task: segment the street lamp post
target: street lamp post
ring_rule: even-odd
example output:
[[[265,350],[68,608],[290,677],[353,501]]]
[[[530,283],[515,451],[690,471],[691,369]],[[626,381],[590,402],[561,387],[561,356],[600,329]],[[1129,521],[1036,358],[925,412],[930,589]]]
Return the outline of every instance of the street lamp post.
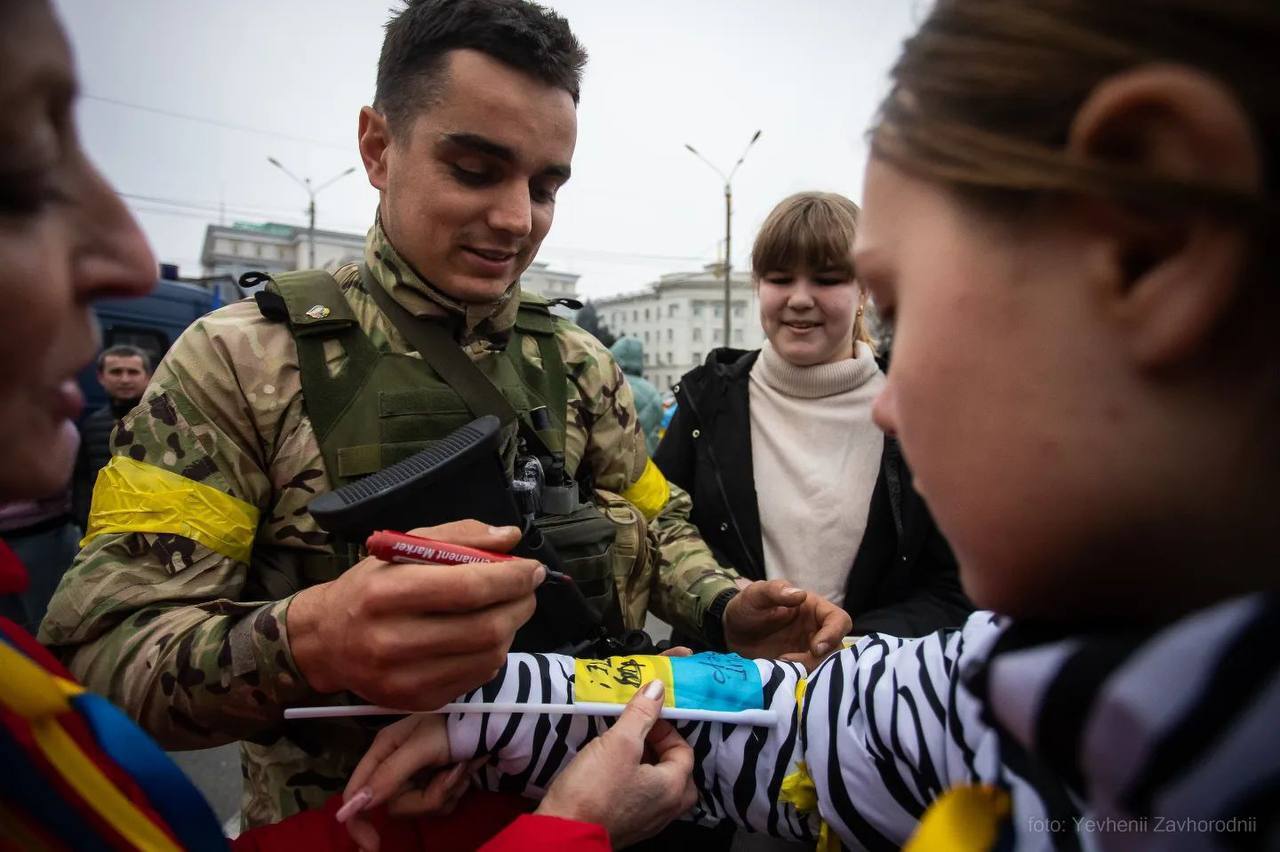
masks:
[[[309,253],[308,268],[315,268],[315,215],[316,211],[315,196],[321,191],[347,175],[355,171],[355,167],[350,167],[318,186],[313,188],[310,178],[300,178],[294,174],[275,158],[268,156],[268,161],[278,168],[304,188],[309,197],[308,211],[308,237]]]
[[[724,276],[724,308],[723,343],[726,347],[730,345],[731,315],[731,237],[732,195],[731,182],[735,173],[742,164],[748,152],[761,135],[761,130],[757,130],[753,135],[735,164],[727,176],[716,166],[708,160],[691,145],[686,143],[685,147],[720,176],[724,183],[725,211],[725,256],[723,272]]]

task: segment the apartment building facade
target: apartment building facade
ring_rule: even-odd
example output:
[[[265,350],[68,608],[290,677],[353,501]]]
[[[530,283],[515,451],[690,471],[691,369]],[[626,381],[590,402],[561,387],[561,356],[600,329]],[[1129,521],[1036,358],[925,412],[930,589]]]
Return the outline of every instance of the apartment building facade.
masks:
[[[726,345],[723,334],[725,302],[723,268],[719,263],[708,265],[698,272],[668,274],[639,291],[592,301],[601,321],[614,335],[635,337],[644,344],[645,360],[644,376],[662,392],[669,390],[685,372],[702,363],[711,349]],[[758,348],[765,339],[759,321],[758,301],[748,273],[744,271],[731,273],[730,330],[729,347],[744,349]]]

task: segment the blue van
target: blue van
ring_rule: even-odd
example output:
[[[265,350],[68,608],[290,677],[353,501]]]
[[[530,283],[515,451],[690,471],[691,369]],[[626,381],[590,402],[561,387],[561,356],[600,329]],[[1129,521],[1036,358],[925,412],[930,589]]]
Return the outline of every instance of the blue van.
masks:
[[[140,298],[104,299],[95,303],[93,309],[101,327],[103,348],[123,344],[133,345],[147,352],[155,366],[177,338],[194,320],[229,301],[237,300],[241,295],[230,281],[218,282],[212,288],[186,282],[161,279],[152,293]],[[79,373],[78,381],[86,400],[86,413],[107,404],[106,394],[97,381],[95,365],[90,365]]]

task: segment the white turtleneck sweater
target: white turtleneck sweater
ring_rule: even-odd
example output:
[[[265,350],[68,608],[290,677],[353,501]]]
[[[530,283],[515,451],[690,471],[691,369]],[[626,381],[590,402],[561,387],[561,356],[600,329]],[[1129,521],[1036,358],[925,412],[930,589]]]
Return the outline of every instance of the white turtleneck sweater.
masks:
[[[828,364],[800,368],[787,362],[766,341],[751,371],[749,385],[752,455],[767,578],[783,579],[841,605],[847,576],[864,535],[872,493],[879,473],[884,437],[871,418],[871,404],[885,381],[868,346],[857,342],[855,357]]]

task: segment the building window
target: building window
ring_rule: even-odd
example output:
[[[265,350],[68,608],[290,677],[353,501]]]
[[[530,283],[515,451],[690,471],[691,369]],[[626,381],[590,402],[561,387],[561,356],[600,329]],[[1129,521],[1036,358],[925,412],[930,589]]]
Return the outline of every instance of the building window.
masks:
[[[694,351],[692,354],[692,361],[695,366],[702,363],[702,353],[699,351]]]
[[[678,303],[671,303],[668,308],[668,318],[676,316],[678,307]]]
[[[733,329],[733,339],[735,343],[741,343],[743,339],[743,332],[741,328]]]
[[[638,322],[638,310],[633,309],[631,318],[633,323]]]
[[[723,342],[723,330],[720,328],[716,328],[713,332],[713,342],[718,344]]]
[[[694,327],[692,330],[692,340],[699,343],[702,339],[702,335],[703,329],[700,327]]]
[[[745,310],[745,304],[739,301],[733,302],[733,317],[743,317]]]
[[[674,339],[674,329],[668,327],[666,337],[668,342],[672,342]]]
[[[692,312],[694,317],[701,317],[703,314],[704,303],[701,301],[694,301],[692,304]]]
[[[647,368],[651,363],[651,358],[650,353],[645,352],[644,357],[644,364]]]
[[[717,319],[722,318],[722,305],[716,304],[713,308],[713,317]]]
[[[648,330],[643,332],[643,339],[646,344],[650,342],[650,334]],[[647,352],[646,355],[647,358]]]
[[[650,320],[650,310],[651,309],[647,308],[644,311],[644,318],[646,321]]]
[[[614,311],[611,315],[611,325],[615,328],[619,328],[620,322],[618,312]]]

